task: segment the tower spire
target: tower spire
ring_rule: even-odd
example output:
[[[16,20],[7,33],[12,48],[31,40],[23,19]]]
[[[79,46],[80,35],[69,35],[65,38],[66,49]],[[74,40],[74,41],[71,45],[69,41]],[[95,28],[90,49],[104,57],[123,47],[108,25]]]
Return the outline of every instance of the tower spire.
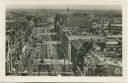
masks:
[[[67,13],[69,13],[69,6],[67,6]]]

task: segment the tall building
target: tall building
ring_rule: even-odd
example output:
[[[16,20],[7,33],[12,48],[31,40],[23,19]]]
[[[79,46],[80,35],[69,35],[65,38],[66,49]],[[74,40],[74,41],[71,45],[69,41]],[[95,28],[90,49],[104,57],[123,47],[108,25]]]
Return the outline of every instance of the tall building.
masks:
[[[104,36],[92,35],[84,35],[86,36],[78,35],[80,36],[74,35],[69,31],[70,32],[65,32],[63,36],[62,46],[63,46],[65,53],[66,56],[70,59],[71,59],[71,51],[72,47],[71,49],[72,45],[71,43],[74,41],[81,41],[84,42],[91,41],[98,44],[102,44],[103,42],[103,45],[105,41],[105,37]],[[81,44],[79,42],[77,43]]]

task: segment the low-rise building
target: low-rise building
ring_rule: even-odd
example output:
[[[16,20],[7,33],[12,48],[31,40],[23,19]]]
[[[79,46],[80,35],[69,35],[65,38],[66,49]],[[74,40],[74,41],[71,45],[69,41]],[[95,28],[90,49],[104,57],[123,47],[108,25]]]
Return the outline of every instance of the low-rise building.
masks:
[[[120,58],[121,60],[122,56],[122,40],[121,36],[117,35],[109,35],[108,37],[107,35],[106,44],[106,56],[113,58],[118,59]]]

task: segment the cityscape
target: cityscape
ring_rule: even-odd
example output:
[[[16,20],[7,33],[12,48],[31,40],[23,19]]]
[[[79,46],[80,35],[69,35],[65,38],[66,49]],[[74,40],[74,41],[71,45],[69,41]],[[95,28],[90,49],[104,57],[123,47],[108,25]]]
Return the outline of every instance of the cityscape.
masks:
[[[6,9],[6,17],[5,21],[6,29],[6,58],[5,67],[6,76],[122,76],[122,10],[96,10],[76,9],[72,9],[67,7],[66,9],[11,9]]]

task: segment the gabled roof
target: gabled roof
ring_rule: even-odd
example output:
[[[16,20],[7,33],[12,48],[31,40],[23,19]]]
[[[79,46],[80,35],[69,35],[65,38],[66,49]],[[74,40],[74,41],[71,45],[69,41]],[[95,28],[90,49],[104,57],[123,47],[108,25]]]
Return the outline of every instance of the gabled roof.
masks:
[[[82,41],[78,39],[79,40],[73,40],[71,41],[72,45],[74,45],[75,48],[78,49],[82,47],[84,42],[80,42]]]
[[[68,38],[72,35],[69,31],[67,32],[65,32],[65,36]]]

